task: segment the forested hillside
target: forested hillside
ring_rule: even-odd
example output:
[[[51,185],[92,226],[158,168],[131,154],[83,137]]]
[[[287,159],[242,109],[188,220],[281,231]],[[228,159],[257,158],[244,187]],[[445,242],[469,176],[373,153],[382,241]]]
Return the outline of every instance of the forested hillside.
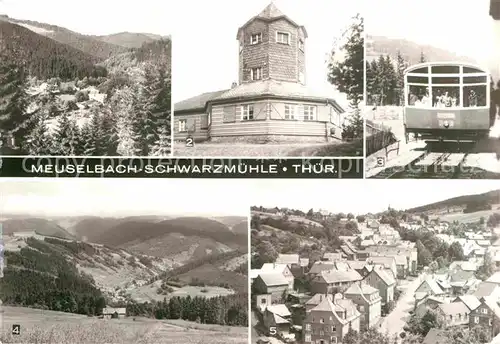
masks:
[[[0,21],[0,131],[7,146],[18,154],[49,155],[166,155],[170,153],[171,69],[171,42],[169,38],[145,39],[139,48],[128,48],[105,42],[95,37],[81,35],[60,27],[47,24],[9,19]]]

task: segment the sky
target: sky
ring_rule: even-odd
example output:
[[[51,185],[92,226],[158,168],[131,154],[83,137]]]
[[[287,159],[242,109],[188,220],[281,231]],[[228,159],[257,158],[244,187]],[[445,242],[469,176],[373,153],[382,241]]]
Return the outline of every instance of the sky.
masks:
[[[376,213],[386,210],[390,204],[393,209],[403,210],[440,201],[459,196],[487,192],[493,190],[500,189],[500,181],[490,180],[384,180],[331,180],[260,180],[255,182],[248,197],[253,201],[252,205],[268,207],[285,207],[299,209],[306,212],[310,209],[323,209],[335,213],[343,212],[357,214]]]
[[[162,35],[170,35],[173,29],[172,12],[170,7],[174,7],[174,1],[142,0],[136,5],[117,0],[89,0],[71,3],[66,0],[1,0],[0,5],[0,14],[5,14],[13,18],[31,20],[60,26],[83,34],[96,35],[103,35],[122,32],[144,32]],[[175,6],[182,2],[176,1]]]
[[[207,92],[228,89],[234,81],[238,81],[238,68],[239,44],[236,38],[238,29],[250,19],[258,14],[269,4],[271,0],[214,0],[208,1],[192,0],[176,1],[175,15],[177,19],[173,33],[173,83],[172,98],[176,102]],[[308,36],[305,46],[306,52],[306,79],[308,87],[319,92],[332,96],[332,87],[326,80],[326,59],[333,46],[334,39],[340,36],[356,14],[361,11],[360,0],[318,0],[312,1],[274,0],[276,7],[298,24],[305,26]]]
[[[242,197],[236,195],[244,194],[246,185],[236,180],[226,180],[222,181],[195,179],[103,179],[99,178],[91,179],[78,178],[58,179],[37,179],[25,180],[2,178],[0,182],[0,214],[22,214],[42,216],[79,216],[88,215],[105,217],[140,215],[176,215],[180,216],[193,215],[218,216],[228,215],[237,216],[248,216],[249,208],[248,202]],[[230,194],[236,197],[223,197]]]
[[[489,15],[489,6],[490,0],[424,0],[412,1],[390,0],[365,1],[365,27],[367,35],[377,35],[395,38],[404,38],[417,43],[431,45],[451,51],[463,56],[468,56],[475,59],[479,64],[490,66],[493,62],[493,51],[498,49],[492,48],[494,42],[500,43],[497,26]]]

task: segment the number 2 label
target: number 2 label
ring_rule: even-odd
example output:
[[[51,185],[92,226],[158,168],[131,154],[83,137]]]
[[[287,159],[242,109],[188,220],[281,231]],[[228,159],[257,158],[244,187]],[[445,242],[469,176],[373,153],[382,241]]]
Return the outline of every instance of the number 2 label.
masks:
[[[187,137],[186,140],[186,147],[194,147],[194,139],[191,137]]]

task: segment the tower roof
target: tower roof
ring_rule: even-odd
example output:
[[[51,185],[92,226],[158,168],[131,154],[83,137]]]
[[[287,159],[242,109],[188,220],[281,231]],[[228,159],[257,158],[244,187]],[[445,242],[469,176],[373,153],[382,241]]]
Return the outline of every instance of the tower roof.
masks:
[[[277,17],[281,17],[285,15],[278,9],[274,3],[275,2],[272,2],[262,10],[257,17],[268,19],[276,18]]]
[[[271,22],[280,19],[285,19],[293,25],[303,30],[305,38],[307,38],[307,33],[305,27],[299,25],[287,16],[277,8],[272,0],[269,5],[268,5],[257,15],[248,20],[243,26],[238,29],[238,33],[237,38],[238,39],[240,31],[252,22],[257,19],[263,20],[269,22]]]

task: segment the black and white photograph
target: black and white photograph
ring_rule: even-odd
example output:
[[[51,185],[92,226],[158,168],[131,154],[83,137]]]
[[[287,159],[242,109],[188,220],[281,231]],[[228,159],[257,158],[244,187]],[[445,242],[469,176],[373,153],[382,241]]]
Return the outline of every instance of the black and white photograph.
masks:
[[[37,156],[45,155],[62,156],[171,156],[171,39],[172,21],[168,5],[149,0],[131,6],[115,0],[107,1],[90,0],[75,6],[61,0],[1,0],[0,5],[0,131],[1,139],[0,154],[20,156],[24,155]]]
[[[364,70],[364,23],[361,14],[361,1],[320,0],[310,3],[305,1],[279,0],[234,1],[224,0],[205,2],[188,0],[176,5],[176,16],[190,19],[176,24],[174,36],[179,43],[174,51],[175,84],[173,94],[174,109],[173,132],[174,156],[250,157],[322,156],[333,157],[363,157],[363,122],[359,110],[363,100]]]
[[[1,343],[35,343],[54,344],[69,343],[164,344],[202,343],[207,344],[248,343],[248,221],[248,206],[245,199],[224,198],[214,203],[211,196],[229,190],[242,193],[243,187],[229,181],[223,184],[205,180],[133,179],[51,179],[24,181],[4,178],[0,182],[0,223],[3,227],[5,264],[4,275],[0,280],[0,298],[3,303],[3,325],[0,339]],[[196,195],[185,190],[197,190]]]
[[[404,2],[393,0],[367,2],[366,19],[366,93],[367,97],[366,126],[366,178],[387,178],[500,179],[500,124],[498,111],[500,104],[500,23],[491,0],[464,1],[458,2],[452,0],[411,2]],[[383,13],[396,13],[389,21]]]
[[[366,180],[362,183],[345,180],[326,184],[322,181],[263,181],[254,185],[256,203],[251,207],[251,333],[252,343],[291,343],[304,344],[331,343],[354,344],[457,344],[499,343],[500,337],[500,185],[499,181],[417,180],[384,181],[380,180]],[[313,196],[326,193],[350,196],[322,199]]]

